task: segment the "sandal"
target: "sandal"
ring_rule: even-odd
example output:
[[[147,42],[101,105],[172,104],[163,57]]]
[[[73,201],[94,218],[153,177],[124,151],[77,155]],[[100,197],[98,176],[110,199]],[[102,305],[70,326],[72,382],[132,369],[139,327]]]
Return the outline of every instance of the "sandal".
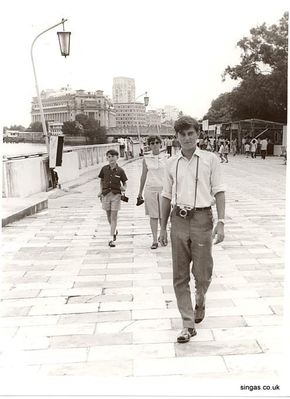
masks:
[[[151,249],[157,249],[158,247],[158,243],[154,243],[151,245]]]
[[[177,342],[180,343],[185,343],[189,342],[190,338],[196,335],[197,334],[195,329],[193,328],[184,328],[179,334],[177,337]]]
[[[116,230],[114,235],[113,236],[113,241],[117,241],[116,240],[118,234],[118,230]]]
[[[108,245],[111,247],[115,247],[116,246],[113,240],[112,240],[110,241],[109,241]]]

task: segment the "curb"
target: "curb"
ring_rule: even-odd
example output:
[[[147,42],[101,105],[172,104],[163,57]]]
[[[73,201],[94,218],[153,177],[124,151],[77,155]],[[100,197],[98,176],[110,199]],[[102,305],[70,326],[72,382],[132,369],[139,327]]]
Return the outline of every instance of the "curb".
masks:
[[[9,224],[17,221],[20,220],[26,216],[29,216],[48,208],[48,198],[40,200],[41,199],[36,199],[30,198],[30,199],[32,203],[28,205],[20,205],[18,210],[14,213],[7,216],[2,217],[2,227],[3,227]]]

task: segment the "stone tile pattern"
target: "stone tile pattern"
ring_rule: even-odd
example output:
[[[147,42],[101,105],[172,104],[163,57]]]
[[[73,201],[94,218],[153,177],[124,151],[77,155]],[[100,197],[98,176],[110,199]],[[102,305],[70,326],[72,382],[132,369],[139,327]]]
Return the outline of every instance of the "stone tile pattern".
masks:
[[[129,204],[123,203],[119,216],[119,232],[116,249],[107,247],[109,231],[105,215],[97,198],[98,184],[97,179],[66,192],[52,193],[49,200],[49,209],[9,225],[2,230],[3,264],[1,271],[0,331],[1,335],[0,371],[5,372],[14,367],[14,373],[29,375],[62,376],[167,377],[245,377],[251,372],[260,377],[278,375],[283,349],[282,329],[284,265],[285,181],[285,168],[280,158],[269,158],[265,161],[248,159],[230,156],[230,163],[222,166],[227,183],[226,240],[213,249],[215,261],[213,281],[207,296],[206,318],[197,328],[198,334],[189,344],[181,345],[176,344],[176,336],[181,324],[172,287],[171,254],[169,246],[152,251],[149,221],[144,213],[144,206],[135,207],[142,161],[136,161],[125,166],[129,179]]]

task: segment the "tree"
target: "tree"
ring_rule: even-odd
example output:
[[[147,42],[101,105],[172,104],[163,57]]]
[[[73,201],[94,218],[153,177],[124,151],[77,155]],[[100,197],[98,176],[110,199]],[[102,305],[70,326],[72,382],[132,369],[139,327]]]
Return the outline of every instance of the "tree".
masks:
[[[78,136],[82,135],[83,131],[82,127],[78,126],[80,125],[75,122],[77,121],[67,121],[65,122],[64,122],[62,127],[62,131],[64,134],[65,135],[74,136]]]
[[[203,118],[204,119],[208,119],[211,123],[218,122],[229,122],[233,118],[234,112],[234,108],[232,104],[232,98],[233,96],[231,92],[220,94],[218,98],[212,101],[211,106],[207,113]]]
[[[25,131],[25,127],[21,125],[11,125],[9,129],[8,130],[20,131],[23,132]]]
[[[229,66],[224,70],[223,79],[228,75],[232,79],[239,81],[239,85],[232,91],[231,101],[234,109],[233,114],[237,118],[258,118],[276,121],[285,123],[287,120],[287,80],[288,58],[288,13],[286,12],[280,20],[278,25],[275,24],[268,27],[265,23],[257,27],[250,30],[251,36],[242,38],[237,44],[242,50],[241,63],[233,67]]]
[[[87,144],[101,144],[107,142],[106,129],[105,127],[100,126],[99,121],[95,120],[96,119],[90,118],[84,114],[77,114],[75,120],[71,122],[64,122],[62,130],[64,134],[68,135],[72,135],[85,136]]]
[[[43,130],[42,123],[38,121],[34,122],[32,122],[29,127],[30,128],[26,129],[27,131],[38,132],[43,132]]]

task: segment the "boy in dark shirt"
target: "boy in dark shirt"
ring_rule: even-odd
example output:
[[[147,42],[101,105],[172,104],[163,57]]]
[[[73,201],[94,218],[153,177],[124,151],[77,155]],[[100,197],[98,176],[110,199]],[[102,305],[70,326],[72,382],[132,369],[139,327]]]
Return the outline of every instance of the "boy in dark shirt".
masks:
[[[106,154],[107,159],[110,164],[103,166],[99,174],[100,182],[100,191],[98,196],[101,200],[102,204],[102,208],[106,211],[108,221],[110,225],[110,234],[109,247],[115,247],[115,242],[118,232],[116,228],[117,226],[117,218],[120,207],[121,192],[125,192],[127,188],[126,181],[128,180],[126,175],[123,169],[117,165],[117,161],[119,154],[116,150],[109,150]]]

